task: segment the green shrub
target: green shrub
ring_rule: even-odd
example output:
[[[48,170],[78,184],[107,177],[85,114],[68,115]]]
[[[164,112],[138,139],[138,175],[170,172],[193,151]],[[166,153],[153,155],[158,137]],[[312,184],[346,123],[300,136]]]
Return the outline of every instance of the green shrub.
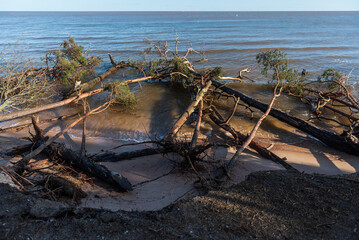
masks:
[[[339,89],[339,85],[338,84],[341,80],[343,77],[341,73],[340,73],[336,70],[332,68],[325,70],[322,75],[318,77],[318,82],[322,83],[322,86],[326,87],[329,90],[337,90]]]
[[[116,104],[122,105],[128,107],[138,104],[138,100],[136,96],[130,90],[128,85],[126,84],[124,84],[119,81],[115,81],[111,83],[110,86],[112,93],[112,97]]]
[[[100,63],[101,59],[95,56],[85,56],[84,47],[80,45],[78,45],[72,37],[70,37],[63,41],[59,48],[53,51],[48,52],[46,59],[47,63],[53,63],[52,72],[53,70],[53,78],[60,81],[63,85],[73,84],[78,81],[85,82],[87,78],[90,74],[94,72],[94,68]]]
[[[263,66],[262,73],[263,75],[267,76],[269,72],[272,72],[272,78],[270,82],[274,82],[279,81],[284,84],[286,90],[294,94],[299,95],[303,94],[303,83],[300,79],[298,70],[293,68],[289,68],[289,62],[287,58],[287,54],[280,50],[276,49],[271,51],[263,52],[259,53],[256,57],[257,62]]]

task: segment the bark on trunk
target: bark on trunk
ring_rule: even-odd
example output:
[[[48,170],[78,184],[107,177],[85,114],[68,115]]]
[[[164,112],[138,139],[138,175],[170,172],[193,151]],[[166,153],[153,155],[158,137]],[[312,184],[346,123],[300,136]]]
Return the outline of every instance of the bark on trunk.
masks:
[[[205,87],[201,89],[199,93],[197,95],[195,100],[190,104],[186,110],[180,117],[173,126],[167,135],[168,136],[164,139],[168,139],[175,135],[176,135],[179,130],[184,124],[188,118],[194,111],[196,107],[203,98],[205,94],[208,90],[212,83],[211,81],[208,81],[205,86]]]
[[[33,118],[33,123],[36,134],[33,139],[34,143],[35,141],[34,147],[39,150],[41,146],[48,145],[42,149],[42,152],[49,156],[49,159],[59,159],[63,161],[67,164],[75,168],[80,170],[86,174],[93,176],[102,180],[114,186],[118,191],[123,192],[129,191],[133,190],[130,182],[123,176],[119,173],[108,170],[106,167],[95,163],[85,156],[81,156],[79,153],[67,148],[66,148],[64,144],[57,143],[45,144],[50,141],[43,135],[41,130],[35,118]],[[15,165],[15,169],[23,167],[24,170],[24,159],[21,159],[19,165],[17,162]]]
[[[0,122],[15,119],[26,116],[30,115],[47,110],[67,105],[78,100],[83,99],[101,92],[105,89],[102,88],[100,89],[95,90],[85,93],[84,93],[78,96],[72,97],[68,99],[61,101],[41,106],[33,108],[26,110],[19,111],[7,114],[4,114],[0,115]]]
[[[146,156],[158,154],[162,154],[171,152],[170,150],[162,148],[145,148],[147,149],[143,149],[134,151],[119,153],[108,152],[101,154],[95,156],[91,158],[92,161],[97,162],[116,162],[133,158],[141,157]]]
[[[280,110],[274,108],[270,111],[270,115],[298,129],[311,135],[324,143],[329,146],[342,151],[355,155],[359,156],[359,144],[353,141],[349,138],[316,126],[313,124],[298,118],[291,116]],[[268,105],[252,98],[238,91],[226,86],[223,84],[215,80],[212,80],[212,85],[227,93],[235,96],[240,98],[243,102],[264,112],[268,109]]]
[[[101,88],[88,92],[66,99],[62,101],[57,102],[33,108],[27,110],[23,110],[7,114],[4,114],[0,115],[0,122],[11,120],[15,119],[34,114],[40,112],[64,106],[77,101],[91,96],[104,91],[108,89],[108,87],[103,87],[105,88]],[[127,84],[139,82],[155,78],[151,76],[149,77],[140,78],[128,80],[121,82],[121,84]]]
[[[287,163],[281,158],[272,152],[267,149],[263,147],[253,139],[249,145],[250,147],[256,151],[262,156],[277,163],[281,165],[288,170],[293,170],[297,171],[296,169]],[[231,133],[235,139],[241,141],[239,142],[244,142],[247,138],[247,136],[242,134],[242,133],[236,131],[228,124],[225,121],[218,118],[211,114],[209,116],[213,122],[225,130]]]
[[[0,128],[0,133],[3,133],[13,131],[19,131],[25,128],[29,127],[33,125],[32,123],[27,123],[29,124],[24,124],[11,127],[5,128]],[[77,112],[76,114],[72,114],[64,115],[62,116],[49,119],[42,120],[38,123],[45,123],[60,120],[70,118],[75,116],[79,114]]]
[[[44,153],[52,157],[56,156],[58,158],[64,160],[67,164],[72,166],[76,169],[78,169],[87,174],[91,175],[104,181],[116,187],[117,191],[124,192],[133,190],[131,184],[124,176],[119,173],[108,170],[105,166],[100,165],[93,162],[88,158],[86,156],[82,157],[76,152],[72,150],[67,148],[62,144],[56,143],[51,144],[51,145],[44,149]],[[40,140],[39,144],[43,143]]]
[[[119,64],[115,64],[111,55],[109,55],[110,57],[111,62],[114,66],[109,69],[104,73],[88,82],[81,84],[79,88],[77,89],[72,89],[69,93],[65,94],[70,97],[76,96],[77,92],[86,92],[91,90],[98,84],[104,80],[104,79],[118,70],[122,68],[129,67],[137,67],[127,62],[120,62]],[[160,77],[160,75],[156,76],[150,76],[137,79],[136,80],[138,81],[128,81],[128,83],[144,81],[145,80],[154,79]]]

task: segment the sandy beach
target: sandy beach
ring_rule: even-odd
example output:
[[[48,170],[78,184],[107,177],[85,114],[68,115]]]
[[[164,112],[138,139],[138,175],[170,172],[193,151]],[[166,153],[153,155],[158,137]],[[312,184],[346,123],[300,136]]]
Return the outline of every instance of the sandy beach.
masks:
[[[113,163],[101,163],[112,171],[117,171],[125,176],[134,186],[134,190],[126,193],[119,193],[106,184],[95,180],[94,184],[84,183],[81,188],[89,195],[82,200],[80,206],[90,208],[107,209],[113,211],[121,210],[130,211],[149,211],[160,210],[181,199],[195,196],[201,193],[194,184],[198,178],[193,173],[179,170],[174,162],[180,161],[180,156],[173,154],[162,155],[158,154],[149,156],[131,159]],[[359,168],[359,157],[351,155],[331,149],[320,142],[302,133],[297,133],[298,141],[291,144],[282,142],[278,139],[261,138],[257,139],[264,146],[271,146],[271,151],[283,158],[300,172],[325,174],[329,175],[348,174],[358,172]],[[266,170],[284,170],[282,166],[262,157],[249,148],[242,154],[231,172],[231,178],[226,184],[227,188],[245,180],[250,173]],[[103,151],[110,150],[117,152],[122,152],[151,147],[151,145],[145,144],[130,146],[114,149],[114,148],[128,142],[109,139],[92,137],[87,139],[86,150],[89,155]],[[4,133],[0,135],[1,152],[9,150],[13,147],[29,143],[21,138],[29,136],[28,130],[33,131],[31,127],[18,132]],[[219,147],[210,153],[213,160],[228,161],[233,155],[236,149]],[[80,138],[66,134],[57,141],[63,142],[74,150],[79,149],[81,142]],[[57,122],[41,125],[42,129],[47,129],[47,136],[53,136],[63,123]],[[21,158],[11,159],[3,154],[0,163],[5,166]],[[35,160],[44,159],[42,155]]]

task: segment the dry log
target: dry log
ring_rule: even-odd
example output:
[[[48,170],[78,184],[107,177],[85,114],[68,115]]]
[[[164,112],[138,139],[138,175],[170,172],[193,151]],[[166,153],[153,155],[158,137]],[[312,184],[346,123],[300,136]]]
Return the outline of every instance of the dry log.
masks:
[[[52,159],[60,159],[69,165],[75,168],[80,170],[86,174],[88,174],[100,179],[116,187],[117,190],[122,192],[125,191],[131,191],[132,187],[129,181],[125,177],[118,173],[109,170],[104,166],[95,163],[85,156],[81,158],[80,154],[70,149],[66,148],[64,144],[56,143],[52,143],[42,150],[47,155]],[[34,128],[36,132],[35,141],[35,146],[41,146],[46,142],[47,138],[43,136],[41,130],[37,124],[36,120],[33,120]]]
[[[25,163],[26,163],[32,158],[38,154],[62,135],[77,124],[78,123],[83,120],[88,116],[95,112],[100,110],[101,109],[105,106],[111,104],[108,102],[90,111],[84,115],[73,122],[60,132],[56,134],[56,135],[49,139],[29,154],[26,156],[21,160],[19,160]],[[33,117],[32,120],[36,133],[41,132],[40,128],[38,127],[38,123]]]
[[[88,92],[84,93],[74,97],[69,98],[65,100],[45,105],[33,108],[27,110],[17,111],[12,113],[0,115],[0,122],[11,120],[30,115],[47,110],[67,105],[71,103],[88,97],[94,95],[103,91],[104,89],[100,88],[102,89],[98,89]]]
[[[91,96],[104,91],[108,88],[105,87],[101,88],[72,97],[58,102],[46,105],[33,108],[26,110],[19,111],[7,114],[4,114],[0,115],[0,122],[11,120],[30,115],[47,110],[64,106],[69,104]],[[149,76],[151,77],[146,77],[128,80],[121,82],[121,84],[127,84],[139,82],[147,80],[154,78],[155,77]]]
[[[104,181],[116,187],[117,190],[122,192],[125,191],[131,191],[132,187],[129,181],[122,175],[116,172],[110,171],[104,166],[97,164],[93,162],[85,156],[81,158],[79,154],[72,150],[67,148],[62,144],[56,143],[52,143],[48,147],[44,149],[44,153],[50,156],[50,158],[58,158],[62,160],[68,164],[76,169],[80,170],[86,174],[91,175]],[[44,141],[39,141],[38,144],[40,144]]]
[[[229,172],[229,171],[232,167],[236,158],[249,146],[253,139],[254,139],[255,135],[264,119],[268,116],[269,113],[272,108],[275,101],[280,95],[282,90],[282,88],[281,86],[277,93],[277,89],[280,83],[279,84],[279,80],[274,90],[274,94],[272,99],[269,105],[268,104],[268,108],[266,111],[260,118],[252,130],[250,134],[242,144],[240,147],[233,156],[228,163],[226,167],[227,173]]]
[[[355,155],[359,156],[359,142],[354,139],[344,135],[340,135],[337,133],[318,127],[311,123],[295,117],[291,116],[280,110],[272,108],[269,114],[277,119],[286,123],[302,131],[307,133],[321,141],[327,145],[336,149]],[[252,98],[238,91],[226,86],[222,83],[212,79],[212,84],[216,87],[227,93],[235,96],[240,98],[243,102],[258,109],[263,112],[264,112],[268,109],[268,105]]]
[[[199,109],[198,108],[199,113],[198,114],[198,118],[196,126],[192,139],[190,146],[190,150],[192,150],[196,145],[200,131],[201,122],[202,118],[203,103],[203,99],[202,101],[201,99]]]
[[[260,155],[281,165],[288,170],[293,170],[297,171],[297,170],[286,162],[281,158],[269,150],[262,146],[254,139],[250,142],[249,147],[250,147],[260,154]],[[231,133],[234,138],[235,139],[241,141],[239,142],[244,142],[247,138],[247,136],[239,132],[234,130],[231,126],[222,119],[222,120],[218,117],[217,117],[212,114],[209,115],[209,116],[213,122],[225,130]]]
[[[0,129],[0,133],[2,133],[12,131],[19,131],[25,128],[29,127],[33,125],[32,123],[27,123],[29,124],[23,124],[6,128]],[[73,117],[79,114],[77,113],[75,114],[70,114],[57,117],[54,118],[41,120],[39,123],[45,123],[60,120]]]
[[[143,149],[134,151],[118,153],[110,152],[106,152],[95,156],[91,158],[92,161],[97,162],[116,162],[133,158],[141,157],[146,156],[158,154],[163,154],[171,152],[171,150],[163,148],[145,148],[147,149]]]
[[[171,129],[167,135],[165,139],[168,139],[176,135],[179,130],[184,124],[188,118],[194,111],[196,107],[203,98],[205,94],[208,90],[212,83],[209,79],[206,84],[205,87],[200,90],[195,99],[187,108],[185,112],[180,116]]]

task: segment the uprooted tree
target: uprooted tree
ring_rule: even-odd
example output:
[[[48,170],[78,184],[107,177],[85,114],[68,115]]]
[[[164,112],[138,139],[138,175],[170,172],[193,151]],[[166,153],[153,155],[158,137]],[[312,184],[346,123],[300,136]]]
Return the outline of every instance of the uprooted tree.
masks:
[[[112,172],[95,162],[115,161],[154,154],[174,152],[183,157],[182,167],[187,167],[195,173],[203,185],[212,185],[224,181],[239,154],[249,146],[266,158],[280,164],[286,169],[296,171],[294,167],[255,140],[255,133],[268,114],[316,138],[329,146],[345,152],[359,156],[359,122],[357,117],[359,108],[358,100],[351,94],[351,89],[348,79],[333,69],[326,70],[317,80],[308,80],[304,70],[300,76],[298,70],[290,68],[286,54],[279,50],[265,52],[257,54],[257,62],[263,66],[263,75],[273,74],[270,83],[274,85],[273,97],[269,105],[244,94],[239,90],[228,87],[222,80],[243,80],[243,73],[251,71],[247,68],[239,71],[239,76],[224,78],[222,68],[197,69],[189,59],[190,53],[200,57],[199,63],[205,61],[204,54],[190,48],[181,55],[178,50],[178,38],[175,43],[174,51],[170,50],[166,41],[157,43],[149,41],[150,47],[146,53],[157,54],[155,59],[139,61],[122,61],[118,63],[109,55],[112,67],[97,77],[90,79],[92,68],[99,62],[97,57],[86,57],[82,47],[76,44],[72,37],[62,43],[59,48],[48,55],[46,69],[42,69],[46,79],[59,80],[66,89],[63,100],[21,111],[0,115],[0,122],[22,117],[82,100],[85,108],[82,116],[57,135],[49,139],[42,134],[38,121],[33,120],[36,135],[31,137],[32,143],[17,150],[17,153],[31,152],[15,164],[14,171],[19,175],[32,171],[28,166],[29,160],[41,152],[49,155],[50,159],[59,159],[84,173],[101,179],[113,185],[120,191],[130,191],[132,187],[128,180],[118,173]],[[84,120],[84,126],[88,115],[101,111],[115,103],[127,104],[136,102],[127,85],[149,80],[168,81],[181,84],[190,94],[192,101],[185,111],[173,124],[164,138],[151,141],[156,147],[118,154],[113,152],[100,153],[92,157],[87,157],[84,150],[86,136],[84,127],[83,143],[79,154],[54,142],[58,137],[79,122]],[[282,94],[287,94],[300,99],[309,106],[316,119],[326,124],[326,128],[320,127],[313,123],[312,119],[304,120],[290,115],[283,111],[273,107],[274,102]],[[248,136],[235,129],[230,122],[239,104],[265,112]],[[205,117],[231,135],[222,141],[199,140],[200,125]],[[216,164],[207,160],[207,151],[218,146],[234,146],[238,151],[226,165]],[[103,83],[104,79],[118,70],[128,68],[137,71],[141,76],[135,79]],[[84,99],[104,91],[108,92],[109,99],[106,104],[91,110]],[[188,140],[176,137],[181,128],[188,120],[191,115],[197,120],[192,139]],[[217,109],[215,100],[219,98],[233,98],[235,105],[226,118]],[[199,165],[210,164],[211,174],[201,174]],[[336,120],[338,115],[345,118],[345,122]],[[20,73],[15,72],[8,77],[14,77]],[[328,110],[335,114],[328,115]],[[338,125],[333,129],[333,122]]]

